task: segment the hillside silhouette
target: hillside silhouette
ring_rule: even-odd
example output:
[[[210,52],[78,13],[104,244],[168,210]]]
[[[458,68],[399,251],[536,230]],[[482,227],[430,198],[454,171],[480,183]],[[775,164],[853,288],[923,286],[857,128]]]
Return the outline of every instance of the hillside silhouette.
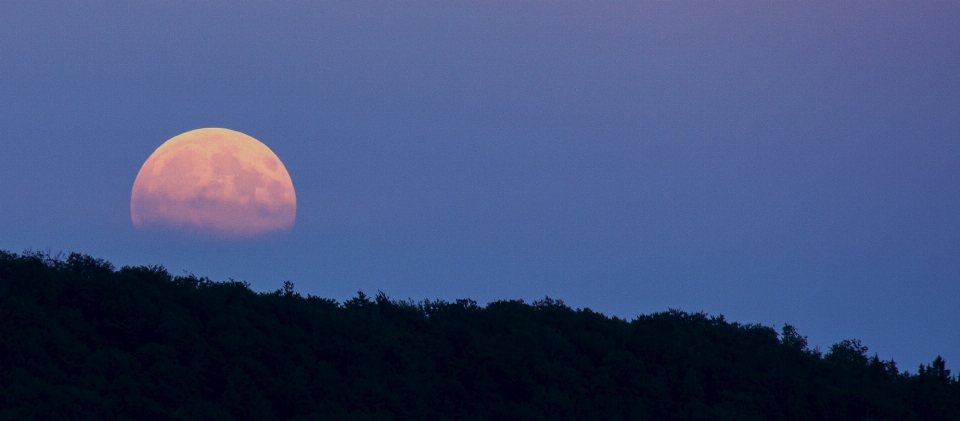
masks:
[[[195,420],[687,420],[960,420],[960,385],[939,356],[913,373],[901,372],[893,361],[882,360],[856,340],[843,341],[822,352],[808,347],[806,339],[788,324],[779,333],[770,327],[726,321],[723,317],[672,310],[626,320],[568,306],[547,297],[529,304],[519,300],[496,301],[480,307],[474,300],[402,302],[361,293],[344,302],[296,293],[290,282],[275,292],[257,293],[241,282],[215,282],[199,276],[173,276],[161,267],[115,267],[108,262],[77,253],[62,257],[27,252],[20,254],[0,251],[0,419]]]

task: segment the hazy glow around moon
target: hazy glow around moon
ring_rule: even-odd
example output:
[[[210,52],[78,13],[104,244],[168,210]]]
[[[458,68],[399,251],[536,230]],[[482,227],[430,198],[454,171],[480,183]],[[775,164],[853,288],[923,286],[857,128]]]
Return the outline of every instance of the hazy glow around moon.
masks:
[[[135,180],[131,196],[131,219],[136,228],[157,227],[211,234],[223,237],[248,237],[274,231],[288,230],[294,223],[296,212],[296,197],[291,178],[282,162],[266,145],[243,133],[221,128],[203,128],[181,134],[163,143],[144,163]]]

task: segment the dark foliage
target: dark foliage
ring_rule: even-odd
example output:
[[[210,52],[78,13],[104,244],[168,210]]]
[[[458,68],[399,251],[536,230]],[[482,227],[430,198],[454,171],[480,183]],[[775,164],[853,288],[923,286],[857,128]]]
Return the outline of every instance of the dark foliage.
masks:
[[[360,293],[345,303],[296,293],[290,282],[274,293],[254,293],[244,282],[216,282],[193,276],[172,276],[162,267],[114,267],[107,262],[77,253],[58,259],[42,254],[0,252],[0,419],[195,420],[306,420],[349,419],[484,420],[960,420],[960,385],[939,357],[913,374],[901,373],[893,362],[869,356],[860,341],[842,341],[823,354],[808,348],[806,339],[788,324],[779,333],[766,326],[732,323],[718,317],[672,310],[627,320],[609,318],[588,309],[572,309],[557,300],[494,302],[482,307],[472,300],[405,302]]]

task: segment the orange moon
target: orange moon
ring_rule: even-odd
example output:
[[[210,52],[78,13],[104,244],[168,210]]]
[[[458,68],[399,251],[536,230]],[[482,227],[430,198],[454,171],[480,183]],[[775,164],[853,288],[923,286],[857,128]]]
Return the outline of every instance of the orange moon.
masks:
[[[203,128],[181,134],[166,141],[143,164],[133,185],[130,206],[133,225],[138,229],[151,227],[219,236],[228,238],[251,237],[271,232],[290,230],[296,217],[296,196],[292,181],[283,163],[265,144],[243,133],[223,128]]]

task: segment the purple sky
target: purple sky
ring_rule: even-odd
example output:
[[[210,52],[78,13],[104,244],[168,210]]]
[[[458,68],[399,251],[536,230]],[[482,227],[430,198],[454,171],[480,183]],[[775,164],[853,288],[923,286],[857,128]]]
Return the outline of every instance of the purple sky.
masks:
[[[955,370],[960,359],[960,84],[960,3],[956,2],[691,2],[311,2],[221,7],[189,2],[50,3],[1,1],[0,20],[0,250],[80,251],[123,265],[162,264],[172,272],[249,281],[256,291],[274,290],[290,279],[299,291],[343,300],[362,290],[398,298],[538,299],[546,295],[623,318],[670,308],[721,314],[732,320],[779,326],[789,322],[821,347],[852,337],[909,371],[941,354]],[[291,232],[254,241],[230,242],[136,232],[129,218],[129,195],[140,166],[161,143],[179,133],[202,127],[226,127],[262,140],[284,161],[298,192],[297,222]]]

